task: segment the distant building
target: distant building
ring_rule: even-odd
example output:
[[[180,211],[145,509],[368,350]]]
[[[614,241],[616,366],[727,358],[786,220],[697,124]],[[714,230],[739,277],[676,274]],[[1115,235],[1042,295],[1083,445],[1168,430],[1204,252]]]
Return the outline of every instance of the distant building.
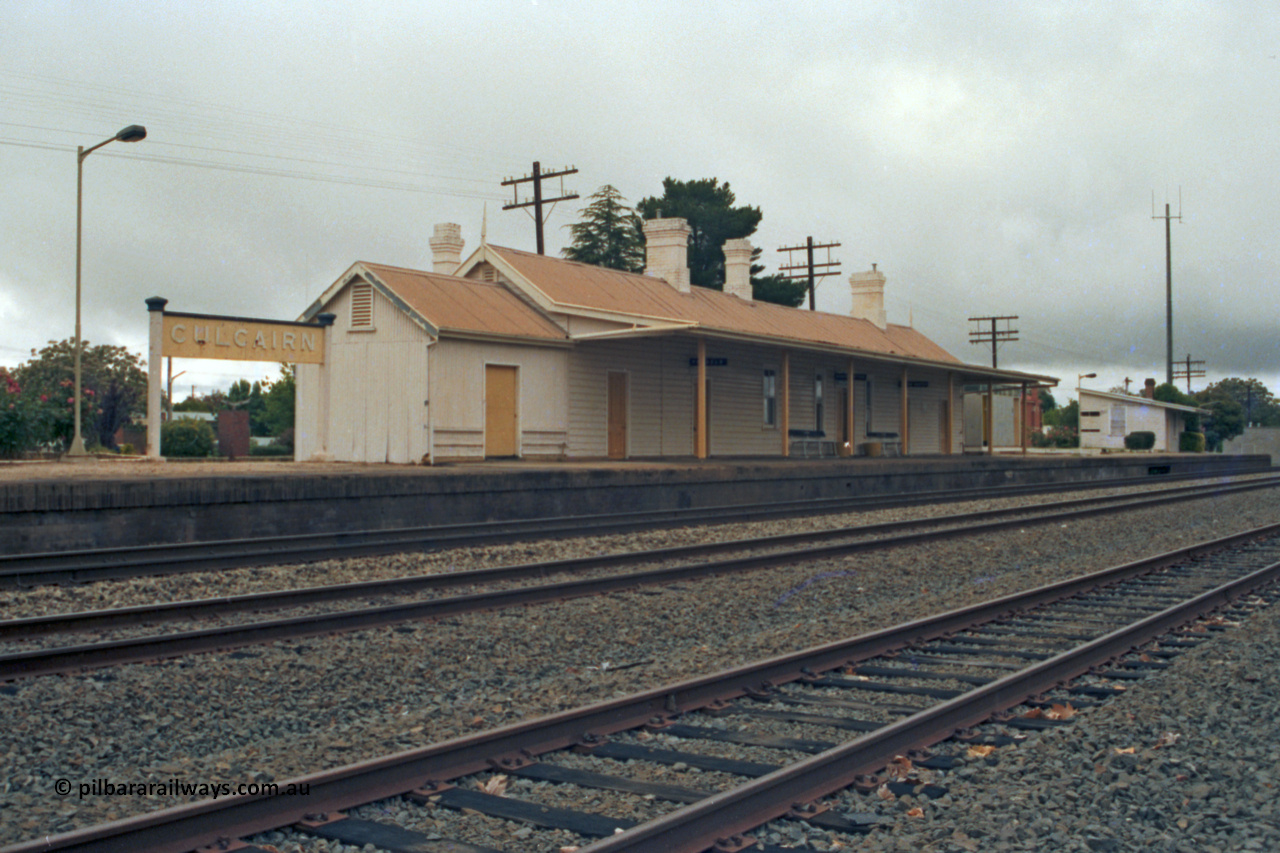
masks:
[[[686,255],[689,228],[682,219],[647,221],[647,274],[627,273],[482,243],[464,262],[458,226],[436,226],[433,272],[356,262],[300,318],[332,313],[324,364],[298,366],[296,457],[371,462],[407,462],[504,458],[652,458],[729,456],[846,455],[880,451],[918,454],[961,453],[967,444],[960,399],[966,383],[1022,388],[1057,379],[963,363],[911,327],[885,322],[884,274],[874,269],[851,276],[851,317],[753,302],[749,277],[751,246],[745,239],[726,242],[725,292],[690,286]]]
[[[1185,429],[1186,415],[1209,412],[1195,407],[1159,401],[1147,396],[1155,381],[1148,380],[1147,390],[1140,396],[1083,389],[1079,389],[1079,423],[1080,447],[1088,448],[1125,449],[1124,437],[1132,432],[1147,431],[1155,434],[1154,450],[1164,452],[1178,452],[1180,444],[1180,435]]]

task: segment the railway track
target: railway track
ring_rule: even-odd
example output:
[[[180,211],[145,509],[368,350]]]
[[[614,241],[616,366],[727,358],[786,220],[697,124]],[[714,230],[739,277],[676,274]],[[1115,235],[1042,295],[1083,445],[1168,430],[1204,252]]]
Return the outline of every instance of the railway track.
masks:
[[[1180,487],[1137,495],[1079,498],[1036,507],[1017,507],[922,519],[685,546],[322,587],[0,621],[0,642],[16,643],[39,637],[118,629],[210,616],[320,604],[326,602],[508,582],[531,583],[464,594],[250,622],[175,633],[120,637],[100,642],[0,653],[0,681],[231,649],[255,644],[386,626],[414,620],[437,619],[478,611],[530,605],[735,572],[974,535],[1161,505],[1170,502],[1226,495],[1280,485],[1280,477],[1210,487]],[[621,568],[639,563],[657,564],[659,568],[543,583],[543,578]],[[734,556],[697,562],[699,558],[728,552]]]
[[[145,576],[407,552],[522,540],[636,531],[666,525],[691,525],[751,521],[802,515],[828,514],[914,505],[1003,498],[1084,489],[1117,488],[1150,484],[1129,478],[1067,484],[1052,484],[938,491],[914,495],[821,499],[760,504],[506,521],[467,525],[442,525],[384,530],[328,533],[12,555],[0,555],[0,587],[77,583]],[[1159,474],[1160,482],[1211,479],[1220,482],[1224,476],[1263,474],[1267,471],[1253,468],[1216,473],[1211,477]]]
[[[484,852],[484,839],[434,839],[414,830],[340,812],[397,796],[418,804],[437,826],[466,826],[462,813],[522,821],[531,827],[525,849],[558,850],[568,837],[586,853],[733,851],[755,846],[749,834],[770,821],[797,822],[845,837],[874,829],[874,817],[846,808],[828,809],[828,797],[853,786],[843,800],[902,794],[935,798],[946,793],[946,773],[965,761],[969,745],[997,745],[1023,732],[1069,724],[1070,710],[1117,695],[1128,682],[1157,673],[1181,651],[1209,640],[1213,632],[1183,630],[1196,620],[1228,606],[1263,606],[1275,602],[1280,578],[1280,523],[856,637],[455,740],[280,782],[308,789],[309,796],[234,797],[201,802],[4,848],[4,853],[39,851],[183,851],[288,825],[305,834],[394,850]],[[660,781],[675,766],[698,768],[724,783],[705,788]],[[725,744],[752,751],[749,759],[725,755]]]

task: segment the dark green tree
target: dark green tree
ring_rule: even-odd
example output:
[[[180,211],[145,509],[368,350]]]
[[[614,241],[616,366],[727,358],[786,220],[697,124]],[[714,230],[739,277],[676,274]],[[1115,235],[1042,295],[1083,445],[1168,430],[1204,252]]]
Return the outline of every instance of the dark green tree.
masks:
[[[1039,400],[1042,413],[1046,413],[1053,410],[1057,407],[1056,401],[1051,392],[1046,387],[1039,390]]]
[[[807,298],[807,283],[789,280],[780,274],[765,276],[757,276],[753,273],[764,269],[753,264],[752,269],[753,274],[751,279],[753,298],[758,301],[773,303],[791,307],[799,307]]]
[[[644,267],[644,250],[638,215],[633,209],[627,206],[621,193],[612,185],[603,185],[590,197],[591,203],[582,211],[582,220],[569,226],[574,242],[562,251],[565,257],[574,261],[631,272],[641,272]]]
[[[106,345],[93,346],[83,341],[82,358],[82,432],[87,443],[115,449],[114,432],[134,417],[145,415],[147,380],[141,356],[130,352],[125,347]],[[24,390],[54,402],[59,406],[49,431],[48,440],[67,446],[74,432],[74,339],[51,341],[43,349],[31,351],[32,359],[14,369],[14,378]]]
[[[1199,406],[1198,401],[1193,397],[1180,391],[1174,384],[1166,382],[1155,387],[1153,391],[1153,398],[1158,401],[1188,406]],[[1184,417],[1184,425],[1187,432],[1201,432],[1201,417],[1197,414],[1186,413]]]
[[[721,291],[724,286],[724,258],[722,247],[726,240],[746,237],[754,233],[762,217],[761,209],[748,206],[735,206],[736,199],[727,182],[721,185],[717,178],[683,181],[668,177],[663,180],[663,196],[643,198],[635,207],[642,219],[679,218],[686,220],[691,230],[689,241],[688,262],[691,284]]]
[[[263,395],[263,411],[261,419],[267,430],[267,435],[277,436],[294,427],[295,415],[296,392],[295,369],[293,364],[281,364],[281,378],[267,384]]]
[[[1280,404],[1262,381],[1255,378],[1246,378],[1230,377],[1209,385],[1202,394],[1211,392],[1215,396],[1227,396],[1233,399],[1242,407],[1246,423],[1252,423],[1264,426],[1280,426]]]
[[[1226,390],[1212,386],[1194,395],[1195,404],[1203,408],[1210,410],[1211,414],[1203,418],[1203,432],[1205,436],[1206,449],[1220,453],[1224,442],[1242,434],[1245,427],[1245,408]]]

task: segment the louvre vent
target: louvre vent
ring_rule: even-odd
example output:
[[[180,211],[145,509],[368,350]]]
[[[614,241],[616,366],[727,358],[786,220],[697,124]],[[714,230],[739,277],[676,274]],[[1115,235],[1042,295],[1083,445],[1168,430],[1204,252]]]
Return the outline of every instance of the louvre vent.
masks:
[[[358,284],[353,286],[352,293],[351,316],[351,329],[373,329],[373,293],[372,286],[368,284]]]

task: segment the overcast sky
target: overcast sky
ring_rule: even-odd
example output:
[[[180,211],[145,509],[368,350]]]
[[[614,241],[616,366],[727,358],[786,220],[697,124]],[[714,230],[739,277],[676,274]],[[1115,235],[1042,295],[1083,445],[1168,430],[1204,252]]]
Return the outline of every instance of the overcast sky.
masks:
[[[632,202],[661,192],[661,179],[718,177],[765,216],[753,242],[775,270],[779,247],[814,239],[841,242],[842,275],[821,282],[818,308],[843,313],[850,303],[846,276],[876,263],[886,274],[888,319],[913,324],[963,360],[990,364],[990,351],[968,343],[969,316],[1016,315],[1021,340],[1002,347],[999,366],[1055,375],[1072,388],[1078,373],[1098,372],[1093,388],[1165,374],[1165,228],[1151,213],[1173,203],[1173,234],[1174,356],[1204,360],[1209,379],[1253,375],[1280,391],[1277,146],[1280,142],[1280,7],[1251,3],[912,3],[464,2],[0,2],[0,364],[13,366],[46,341],[74,334],[75,153],[136,122],[148,128],[146,141],[110,144],[85,161],[83,274],[86,340],[146,351],[146,296],[165,296],[171,310],[292,320],[355,260],[429,269],[432,225],[460,222],[469,252],[478,242],[486,203],[490,243],[533,250],[534,228],[526,211],[503,212],[502,178],[529,173],[532,161],[580,169],[564,186],[585,196],[610,182]],[[188,360],[180,391],[275,375],[275,366]],[[548,224],[548,253],[560,253],[581,203],[558,205]]]

